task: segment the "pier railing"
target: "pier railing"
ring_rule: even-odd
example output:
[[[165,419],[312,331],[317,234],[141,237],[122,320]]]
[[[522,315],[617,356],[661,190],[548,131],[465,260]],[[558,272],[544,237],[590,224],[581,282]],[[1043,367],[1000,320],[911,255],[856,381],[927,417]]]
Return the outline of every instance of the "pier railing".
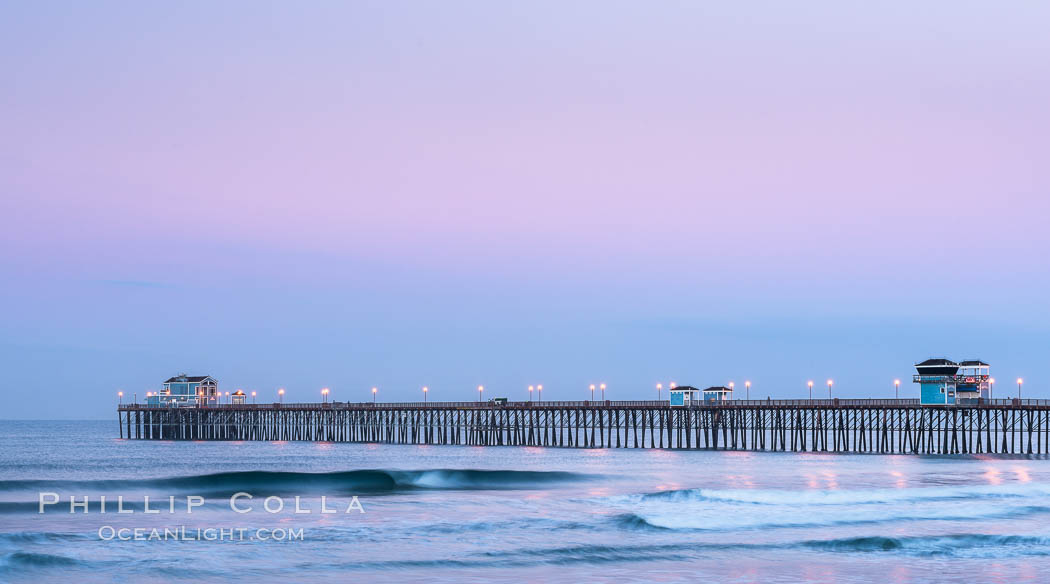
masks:
[[[667,400],[510,401],[503,403],[468,401],[386,402],[278,402],[234,404],[178,405],[133,403],[121,404],[118,409],[122,410],[151,409],[199,409],[218,410],[337,409],[432,409],[551,408],[672,408],[751,407],[920,407],[920,400],[913,398],[889,399],[871,399],[832,398],[828,399],[788,399],[726,400],[713,402],[695,401],[686,406],[671,406]],[[982,398],[948,405],[959,407],[1001,407],[1050,406],[1050,399],[988,399]],[[926,404],[933,407],[944,407],[940,404]]]

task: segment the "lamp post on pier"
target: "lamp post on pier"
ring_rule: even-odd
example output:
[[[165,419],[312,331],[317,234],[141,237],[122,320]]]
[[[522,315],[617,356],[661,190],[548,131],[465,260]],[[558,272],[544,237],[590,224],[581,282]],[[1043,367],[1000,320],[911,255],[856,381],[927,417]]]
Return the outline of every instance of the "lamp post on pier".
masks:
[[[428,387],[424,386],[422,389],[424,398],[424,403],[428,402],[427,401],[427,399]]]
[[[542,402],[542,391],[543,387],[540,383],[540,385],[537,385],[537,389],[538,399],[539,402]]]
[[[251,395],[252,395],[253,400],[253,404],[257,403],[256,402],[256,400],[257,392],[253,390]]]
[[[278,391],[279,403],[283,403],[283,396],[285,392],[284,388],[279,388]]]
[[[593,384],[591,384],[589,388],[590,388],[591,396],[591,401],[594,401],[594,397],[595,385]]]
[[[605,394],[606,384],[601,382],[600,387],[600,388],[602,392],[602,400],[604,403],[605,399]]]
[[[373,399],[373,403],[375,406],[376,400],[377,388],[375,387],[372,388]]]
[[[1018,399],[1021,399],[1022,391],[1023,379],[1018,377],[1017,381],[1018,389]]]
[[[829,399],[832,399],[832,390],[833,382],[830,378],[827,382],[829,394]]]
[[[327,397],[329,393],[329,388],[325,387],[321,391],[323,398],[323,403],[327,403]]]
[[[122,403],[123,392],[122,391],[118,391],[118,405],[121,405]]]
[[[745,381],[745,395],[747,400],[749,401],[749,394],[751,383],[750,381]]]
[[[812,390],[814,383],[811,379],[807,384],[808,385],[809,395],[809,399],[811,400],[813,399],[812,394]]]
[[[529,396],[529,402],[533,401],[532,400],[533,393],[534,389],[534,386],[530,385],[528,386]]]
[[[895,393],[895,399],[899,399],[899,394],[900,380],[899,379],[895,380],[894,379]]]
[[[482,400],[483,391],[484,389],[482,385],[478,385],[478,403],[480,404]]]
[[[661,399],[662,383],[658,383],[657,382],[656,387],[658,391],[658,401],[662,400]]]

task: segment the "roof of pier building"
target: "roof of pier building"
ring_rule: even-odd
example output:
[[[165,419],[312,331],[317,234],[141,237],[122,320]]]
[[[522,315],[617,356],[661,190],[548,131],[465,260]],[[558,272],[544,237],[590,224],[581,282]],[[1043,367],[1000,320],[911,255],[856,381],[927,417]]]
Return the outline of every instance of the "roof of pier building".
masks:
[[[191,382],[203,382],[206,380],[216,381],[212,377],[208,376],[193,376],[179,375],[168,379],[163,383]]]
[[[682,386],[678,386],[670,388],[670,391],[674,392],[689,391],[701,391],[697,388],[692,386],[684,385]]]
[[[954,366],[958,364],[948,359],[944,358],[931,358],[915,365],[919,367],[940,366]]]
[[[948,376],[957,375],[959,368],[959,364],[946,358],[931,358],[915,365],[917,372],[922,376]]]

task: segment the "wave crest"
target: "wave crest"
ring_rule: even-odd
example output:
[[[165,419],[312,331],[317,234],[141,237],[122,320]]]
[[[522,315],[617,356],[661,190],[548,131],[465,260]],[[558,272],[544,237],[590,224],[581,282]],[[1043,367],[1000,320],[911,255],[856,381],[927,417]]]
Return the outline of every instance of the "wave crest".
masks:
[[[973,500],[977,498],[1018,498],[1050,495],[1050,486],[1038,484],[1008,486],[974,485],[963,485],[947,487],[929,487],[882,489],[836,490],[731,489],[712,489],[700,488],[661,491],[639,495],[641,501],[703,501],[761,505],[834,505],[883,504],[961,500]]]
[[[27,568],[34,567],[68,567],[77,565],[82,562],[73,558],[57,555],[40,553],[24,552],[19,551],[8,554],[3,557],[5,564],[10,566]]]
[[[417,489],[460,490],[537,489],[550,485],[588,479],[588,475],[568,472],[470,469],[403,470],[363,469],[321,473],[274,471],[241,471],[147,479],[71,481],[55,480],[14,480],[0,481],[0,491],[40,489],[58,490],[78,489],[98,491],[120,489],[162,489],[168,492],[191,492],[195,494],[217,496],[241,491],[277,494],[288,492],[302,493],[319,492],[334,494],[378,493]]]

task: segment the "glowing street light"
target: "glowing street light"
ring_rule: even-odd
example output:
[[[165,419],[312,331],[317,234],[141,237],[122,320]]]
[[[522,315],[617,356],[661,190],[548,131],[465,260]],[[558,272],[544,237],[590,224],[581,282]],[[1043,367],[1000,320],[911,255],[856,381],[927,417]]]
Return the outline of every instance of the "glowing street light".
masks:
[[[326,388],[322,388],[321,392],[323,397],[323,402],[327,404],[327,397],[329,393],[329,388],[325,387]]]
[[[751,382],[749,381],[745,381],[745,391],[746,399],[749,400],[749,392],[751,384]]]
[[[279,388],[278,390],[279,402],[283,404],[283,396],[285,392],[284,388]]]
[[[424,386],[422,389],[424,398],[424,403],[428,402],[427,401],[427,399],[428,387]]]
[[[589,388],[590,388],[591,394],[591,401],[594,401],[594,397],[595,385],[593,384],[591,384]]]
[[[123,393],[122,391],[118,391],[118,404],[122,404]]]
[[[809,399],[812,400],[812,389],[815,383],[811,380],[807,382],[807,383],[809,391]]]
[[[658,391],[658,401],[661,400],[662,383],[658,383],[657,382],[656,387]]]
[[[1020,399],[1022,390],[1023,381],[1022,377],[1017,379],[1018,391],[1018,399]]]
[[[728,386],[731,392],[732,392],[735,386],[735,383],[731,381],[728,384]]]
[[[833,398],[832,397],[832,392],[833,380],[829,379],[828,378],[827,382],[829,393],[829,399]]]
[[[895,399],[899,399],[899,393],[900,381],[901,380],[898,379],[894,380],[895,392]]]
[[[538,401],[542,402],[542,392],[543,386],[541,385],[537,385]]]
[[[253,390],[251,393],[253,400],[253,404],[257,403],[256,402],[256,400],[257,392]]]
[[[600,386],[600,388],[602,392],[602,400],[605,401],[605,393],[606,385],[605,383],[601,383]]]
[[[989,399],[992,399],[994,394],[994,389],[995,379],[990,377],[989,382]]]
[[[373,403],[375,406],[376,400],[377,388],[375,387],[372,388],[373,399]]]
[[[529,396],[529,400],[531,403],[533,394],[534,388],[534,386],[530,385],[528,386]]]
[[[478,395],[478,402],[480,403],[482,399],[482,394],[484,389],[482,385],[479,385],[477,389],[478,389],[479,394]]]

